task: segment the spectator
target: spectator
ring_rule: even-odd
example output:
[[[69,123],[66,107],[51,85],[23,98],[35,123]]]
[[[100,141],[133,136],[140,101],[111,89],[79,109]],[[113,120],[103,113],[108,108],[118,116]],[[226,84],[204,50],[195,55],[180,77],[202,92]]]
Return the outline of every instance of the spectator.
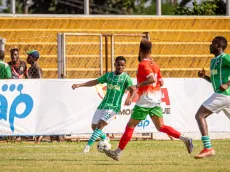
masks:
[[[0,50],[0,79],[10,79],[11,77],[11,71],[9,65],[6,63],[4,61],[5,54],[3,50]]]
[[[31,79],[42,78],[42,71],[38,64],[38,62],[37,62],[40,56],[38,51],[36,50],[32,50],[27,52],[28,56],[27,59],[27,63],[31,65],[31,66],[28,70],[28,78]]]
[[[37,62],[40,56],[38,51],[36,50],[32,50],[27,52],[28,56],[27,59],[27,63],[31,65],[31,66],[28,70],[28,78],[31,79],[37,79],[42,78],[42,71]],[[42,140],[43,136],[39,136],[37,140],[36,139],[36,143],[40,143]]]
[[[19,79],[24,78],[22,77],[28,78],[27,73],[27,66],[25,62],[20,60],[19,59],[19,50],[16,48],[10,50],[11,61],[8,62],[9,65],[11,69],[12,77],[14,79]]]
[[[12,77],[12,79],[22,79],[24,76],[24,78],[28,78],[27,73],[27,66],[25,62],[20,60],[19,59],[19,50],[16,48],[12,49],[11,48],[10,53],[11,61],[8,62],[9,67],[10,66]],[[17,141],[21,141],[22,138],[17,136],[15,139]]]

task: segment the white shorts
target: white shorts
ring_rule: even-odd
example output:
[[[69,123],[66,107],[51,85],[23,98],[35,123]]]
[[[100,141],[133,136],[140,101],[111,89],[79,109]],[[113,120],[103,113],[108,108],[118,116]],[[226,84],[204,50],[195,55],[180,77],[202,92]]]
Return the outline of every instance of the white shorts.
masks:
[[[100,120],[102,120],[106,122],[108,124],[115,118],[116,114],[117,113],[112,110],[98,109],[97,109],[95,113],[94,114],[92,121],[92,124],[98,124]]]
[[[221,94],[215,93],[205,101],[202,105],[209,110],[214,113],[219,113],[222,109],[223,111],[228,118],[230,119],[230,96],[223,95]]]

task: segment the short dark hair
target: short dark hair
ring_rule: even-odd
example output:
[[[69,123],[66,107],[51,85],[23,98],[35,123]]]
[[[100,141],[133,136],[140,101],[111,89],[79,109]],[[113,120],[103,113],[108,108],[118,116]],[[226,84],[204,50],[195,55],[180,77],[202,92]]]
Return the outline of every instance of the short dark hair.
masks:
[[[228,44],[227,39],[225,37],[221,36],[216,36],[215,39],[217,39],[219,43],[219,44],[223,49],[224,50],[225,50]]]
[[[151,52],[152,48],[152,44],[151,41],[143,39],[140,44],[140,51],[144,53],[148,53]]]
[[[115,62],[119,62],[117,61],[121,60],[126,62],[126,60],[124,56],[118,56],[117,58],[116,56]]]
[[[5,56],[5,54],[3,50],[0,50],[0,59],[3,60]]]
[[[14,48],[10,50],[11,55],[14,51],[15,51],[19,52],[18,48]]]

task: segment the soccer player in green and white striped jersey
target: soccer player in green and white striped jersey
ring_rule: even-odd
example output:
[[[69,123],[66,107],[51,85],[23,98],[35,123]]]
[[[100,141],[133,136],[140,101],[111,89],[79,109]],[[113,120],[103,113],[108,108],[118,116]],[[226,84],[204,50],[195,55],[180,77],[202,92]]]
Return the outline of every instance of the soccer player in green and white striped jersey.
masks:
[[[115,71],[113,72],[109,72],[97,79],[93,80],[80,84],[73,84],[72,87],[73,89],[81,87],[87,87],[94,86],[100,83],[103,84],[103,83],[107,83],[107,91],[105,96],[103,100],[99,106],[98,107],[93,117],[92,124],[92,128],[94,131],[92,134],[90,139],[85,147],[83,152],[86,153],[90,151],[90,145],[91,147],[96,140],[96,139],[100,137],[105,143],[106,144],[108,144],[108,140],[106,137],[105,133],[102,132],[102,129],[114,119],[115,115],[120,111],[122,99],[126,89],[130,92],[131,96],[126,99],[125,104],[126,105],[130,105],[135,95],[133,90],[129,88],[129,87],[133,85],[132,81],[130,77],[127,73],[123,72],[125,67],[126,61],[126,59],[122,56],[118,56],[115,60]]]
[[[211,77],[207,76],[204,69],[198,72],[198,76],[213,84],[212,85],[215,93],[204,102],[201,106],[196,114],[196,118],[202,137],[201,139],[205,148],[197,155],[194,158],[198,159],[214,155],[215,153],[211,143],[210,138],[208,135],[208,126],[206,120],[207,117],[213,113],[219,113],[222,109],[229,119],[230,117],[230,62],[230,55],[223,53],[227,46],[227,39],[221,36],[216,36],[213,40],[210,46],[210,53],[216,55],[211,61],[210,65],[210,69]]]

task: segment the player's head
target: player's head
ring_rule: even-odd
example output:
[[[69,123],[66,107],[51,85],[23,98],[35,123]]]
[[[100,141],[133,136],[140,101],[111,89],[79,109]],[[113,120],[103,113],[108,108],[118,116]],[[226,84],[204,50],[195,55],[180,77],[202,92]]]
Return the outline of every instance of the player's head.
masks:
[[[38,60],[40,56],[38,51],[36,50],[30,50],[32,51],[28,51],[27,54],[28,55],[27,59],[27,63],[31,64]]]
[[[140,47],[139,54],[141,56],[137,57],[141,59],[139,60],[142,61],[142,59],[150,56],[152,48],[152,44],[151,41],[143,39],[140,44]]]
[[[222,36],[218,36],[216,37],[212,40],[212,44],[210,46],[210,53],[215,54],[219,54],[223,52],[226,48],[228,43],[227,42],[226,38]]]
[[[115,70],[116,74],[121,74],[124,70],[126,64],[126,60],[125,57],[121,56],[117,56],[119,57],[116,57],[114,65],[115,65]]]
[[[4,60],[5,55],[3,50],[0,50],[0,60]]]
[[[10,54],[12,63],[16,64],[15,63],[19,60],[19,50],[16,48],[14,48],[10,50]]]

